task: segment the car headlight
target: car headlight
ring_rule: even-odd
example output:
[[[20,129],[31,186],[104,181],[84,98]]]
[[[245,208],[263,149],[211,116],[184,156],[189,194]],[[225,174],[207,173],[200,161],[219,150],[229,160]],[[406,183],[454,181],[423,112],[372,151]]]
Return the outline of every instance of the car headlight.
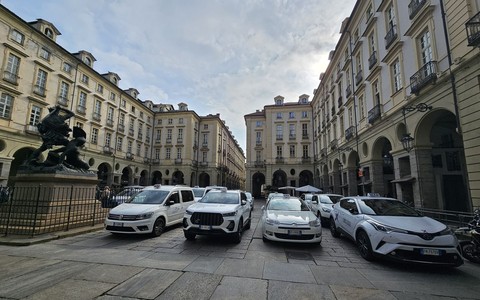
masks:
[[[373,226],[377,231],[380,231],[388,233],[392,232],[408,234],[408,231],[406,230],[401,229],[385,225],[375,221],[371,220],[367,220],[367,222]]]
[[[278,220],[269,218],[266,218],[265,221],[266,224],[271,225],[279,224]]]
[[[193,212],[187,209],[186,212],[187,215],[192,215],[193,213]]]
[[[237,211],[233,211],[235,212],[223,213],[222,216],[226,217],[235,216],[237,213]]]
[[[321,226],[321,224],[320,219],[316,218],[316,219],[309,222],[309,226],[312,227],[317,227]]]
[[[440,232],[440,235],[454,235],[454,234],[451,228],[447,226],[445,229]]]
[[[138,220],[148,219],[152,217],[154,213],[152,212],[150,212],[148,213],[136,215],[135,219]]]
[[[332,210],[331,209],[323,207],[322,206],[322,210],[325,212],[329,212],[328,213]]]

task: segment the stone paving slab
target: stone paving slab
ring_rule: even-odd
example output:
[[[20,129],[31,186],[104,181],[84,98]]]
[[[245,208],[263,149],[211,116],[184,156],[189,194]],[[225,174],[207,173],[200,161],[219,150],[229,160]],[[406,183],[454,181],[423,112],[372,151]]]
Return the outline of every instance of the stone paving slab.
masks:
[[[155,299],[176,300],[209,300],[215,290],[222,279],[223,276],[211,274],[204,274],[189,272],[183,274],[158,297]]]
[[[345,285],[353,287],[370,288],[374,288],[371,282],[366,279],[359,271],[354,268],[343,268],[324,266],[309,266],[318,284],[339,285]]]
[[[198,255],[186,255],[182,254],[162,253],[151,253],[149,256],[137,261],[132,265],[136,266],[154,268],[163,269],[176,270],[181,271],[196,259],[198,258]]]
[[[0,263],[1,269],[0,276],[0,280],[6,279],[18,276],[29,273],[36,270],[52,265],[62,262],[59,260],[37,259],[33,258],[0,255]]]
[[[396,297],[391,294],[390,292],[382,290],[365,288],[357,287],[331,285],[330,287],[335,295],[336,299],[341,300],[361,299],[370,300],[396,300]]]
[[[25,299],[44,300],[58,299],[81,300],[86,300],[93,299],[103,294],[115,286],[115,284],[103,282],[88,281],[84,280],[67,279],[53,286],[43,290],[35,293]]]
[[[258,260],[234,259],[226,258],[218,268],[215,274],[240,277],[251,278],[262,278],[263,274],[264,263],[262,260]]]
[[[266,261],[265,264],[263,276],[264,279],[268,279],[275,280],[292,282],[309,283],[317,283],[314,276],[308,265],[300,264],[286,263],[271,261]]]
[[[77,274],[72,278],[77,279],[102,282],[118,284],[123,282],[144,270],[145,268],[138,267],[124,266],[104,264],[97,264]]]
[[[200,256],[197,258],[191,263],[186,267],[182,270],[185,271],[191,272],[206,273],[214,273],[222,263],[224,260],[223,258],[213,257]]]
[[[268,287],[268,299],[275,300],[287,300],[291,299],[300,300],[323,299],[329,300],[330,299],[337,299],[328,285],[323,285],[300,283],[296,283],[280,281],[270,280]]]
[[[256,300],[267,299],[267,288],[268,284],[266,280],[247,278],[224,276],[223,278],[210,299],[213,300],[223,300],[227,299],[232,300],[250,300],[248,299]]]

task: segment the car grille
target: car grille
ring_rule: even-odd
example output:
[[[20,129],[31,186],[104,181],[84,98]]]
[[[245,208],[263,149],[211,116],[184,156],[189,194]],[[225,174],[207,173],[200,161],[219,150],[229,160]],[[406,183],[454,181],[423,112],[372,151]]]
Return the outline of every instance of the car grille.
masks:
[[[111,226],[106,226],[106,230],[116,231],[125,232],[135,232],[135,230],[131,227],[127,227]]]
[[[129,215],[113,214],[109,214],[108,217],[108,219],[113,220],[118,220],[131,221],[136,220],[136,215]]]
[[[395,257],[398,259],[413,261],[425,262],[434,263],[455,263],[459,261],[458,255],[454,253],[446,253],[442,250],[442,254],[439,256],[435,256],[421,255],[419,249],[416,249],[413,251],[398,249],[397,248]]]
[[[309,234],[307,235],[291,235],[279,233],[275,233],[275,235],[277,238],[289,240],[310,240],[314,238],[314,235]]]
[[[191,219],[190,219],[193,224],[200,225],[220,226],[223,222],[223,217],[221,214],[217,213],[201,213],[195,212],[197,213],[193,213]]]

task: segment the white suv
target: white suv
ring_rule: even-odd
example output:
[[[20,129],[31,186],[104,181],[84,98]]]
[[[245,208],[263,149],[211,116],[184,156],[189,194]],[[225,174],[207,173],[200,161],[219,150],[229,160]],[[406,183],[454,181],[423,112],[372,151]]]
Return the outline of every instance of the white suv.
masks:
[[[183,225],[184,235],[187,240],[194,240],[197,235],[230,235],[238,244],[241,240],[244,229],[249,229],[251,225],[251,207],[244,192],[237,190],[228,190],[224,188],[220,190],[212,190],[206,194],[202,199],[188,207],[184,216]]]
[[[180,223],[187,207],[194,202],[194,195],[191,187],[183,186],[176,186],[156,185],[147,187],[124,203],[111,209],[105,221],[105,229],[113,233],[138,234],[150,233],[154,236],[160,236],[165,227]]]
[[[322,226],[326,226],[329,222],[330,217],[330,213],[333,208],[334,204],[344,197],[343,195],[335,194],[305,194],[300,198],[304,198],[305,201],[318,218],[320,218]]]

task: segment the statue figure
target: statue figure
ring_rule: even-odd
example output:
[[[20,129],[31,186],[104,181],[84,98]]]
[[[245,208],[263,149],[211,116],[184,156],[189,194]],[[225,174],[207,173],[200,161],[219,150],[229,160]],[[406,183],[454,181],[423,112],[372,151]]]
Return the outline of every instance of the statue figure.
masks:
[[[69,137],[71,130],[66,122],[70,118],[75,115],[73,112],[58,105],[54,107],[49,107],[49,114],[36,125],[43,141],[42,145],[31,154],[25,165],[30,168],[41,167],[49,167],[64,166],[68,168],[88,171],[89,165],[79,158],[79,148],[83,147],[86,141],[86,134],[84,130],[79,127],[73,127],[73,139],[69,141]],[[42,164],[38,160],[41,153],[48,149],[52,149],[54,145],[63,147],[49,151],[47,158]]]

